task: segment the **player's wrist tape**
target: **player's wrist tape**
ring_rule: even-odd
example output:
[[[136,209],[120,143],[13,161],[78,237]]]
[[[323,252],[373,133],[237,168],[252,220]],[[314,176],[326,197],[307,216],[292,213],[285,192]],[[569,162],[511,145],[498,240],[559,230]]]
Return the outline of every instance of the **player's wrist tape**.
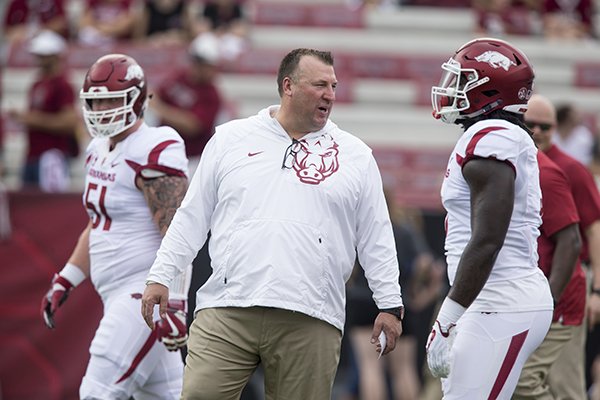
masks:
[[[440,308],[437,318],[441,326],[445,328],[451,324],[455,324],[465,312],[466,308],[450,298],[446,297]]]
[[[59,273],[60,276],[67,280],[71,283],[73,287],[77,286],[87,278],[81,269],[75,265],[71,263],[67,263],[64,267]]]

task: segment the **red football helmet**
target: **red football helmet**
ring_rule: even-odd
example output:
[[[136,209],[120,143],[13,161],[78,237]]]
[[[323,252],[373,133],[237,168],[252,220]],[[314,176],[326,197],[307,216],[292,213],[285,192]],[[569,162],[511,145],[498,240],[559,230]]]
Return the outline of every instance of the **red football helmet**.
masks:
[[[128,56],[120,54],[111,54],[102,57],[95,62],[86,74],[83,86],[80,92],[80,97],[83,101],[83,114],[86,125],[91,135],[95,137],[112,137],[124,131],[133,125],[142,116],[147,104],[147,86],[144,71],[134,59]],[[92,100],[109,99],[120,99],[119,106],[106,110],[94,110],[92,106]]]
[[[527,108],[527,102],[533,91],[534,71],[527,57],[519,50],[505,41],[491,38],[479,38],[471,41],[462,46],[449,61],[442,65],[443,72],[439,86],[432,87],[432,103],[435,117],[447,123],[454,123],[461,120],[472,118],[500,109],[516,113],[524,113]]]

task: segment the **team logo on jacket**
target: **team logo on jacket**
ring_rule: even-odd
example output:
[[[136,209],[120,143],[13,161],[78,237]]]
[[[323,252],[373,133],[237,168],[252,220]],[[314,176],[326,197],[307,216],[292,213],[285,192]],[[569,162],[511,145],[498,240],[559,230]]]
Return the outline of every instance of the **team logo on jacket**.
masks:
[[[479,62],[486,62],[494,68],[502,68],[507,72],[511,66],[516,66],[516,64],[507,57],[499,52],[490,50],[485,52],[480,55],[475,57],[475,60]]]
[[[314,139],[300,141],[300,149],[296,154],[293,167],[300,181],[304,183],[317,185],[336,172],[339,166],[337,155],[338,155],[338,145],[330,135],[323,135]]]

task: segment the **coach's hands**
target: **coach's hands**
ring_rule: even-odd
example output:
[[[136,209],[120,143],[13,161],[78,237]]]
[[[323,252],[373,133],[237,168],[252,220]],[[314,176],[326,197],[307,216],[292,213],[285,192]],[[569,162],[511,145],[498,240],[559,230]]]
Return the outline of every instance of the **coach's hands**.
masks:
[[[400,320],[395,316],[386,312],[380,312],[376,318],[372,331],[371,344],[376,344],[376,351],[382,355],[388,354],[395,349],[398,339],[402,333],[402,325]],[[380,342],[380,333],[385,333],[386,340],[384,344]]]
[[[175,351],[185,346],[188,337],[187,330],[187,314],[186,310],[187,304],[185,300],[168,300],[169,296],[169,291],[167,287],[161,284],[153,282],[148,282],[142,296],[142,300],[141,313],[147,325],[152,329],[156,329],[158,335],[158,339],[164,344],[169,351]],[[160,320],[155,324],[153,319],[154,305],[159,305]]]
[[[450,374],[451,356],[451,350],[456,334],[456,325],[452,323],[444,327],[437,319],[434,324],[426,345],[427,361],[429,369],[434,377],[446,378]]]
[[[141,310],[142,316],[150,329],[155,329],[154,319],[153,321],[154,305],[159,304],[159,313],[162,320],[166,317],[168,303],[169,291],[167,287],[161,284],[154,282],[147,282],[142,298]]]
[[[158,338],[165,346],[170,351],[176,351],[185,346],[188,338],[187,327],[187,323],[186,300],[169,300],[167,310],[165,317],[156,323],[156,327],[158,334]]]

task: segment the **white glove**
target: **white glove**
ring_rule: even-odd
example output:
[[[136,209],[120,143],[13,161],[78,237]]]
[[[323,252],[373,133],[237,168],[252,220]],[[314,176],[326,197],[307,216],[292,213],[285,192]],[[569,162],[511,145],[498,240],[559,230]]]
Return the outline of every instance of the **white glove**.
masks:
[[[452,354],[451,350],[456,334],[456,323],[466,309],[458,303],[451,299],[446,297],[441,307],[436,320],[433,326],[426,345],[427,361],[430,371],[434,377],[446,378],[449,375],[452,358]]]
[[[428,339],[426,349],[428,366],[431,372],[434,377],[446,378],[449,374],[451,361],[451,350],[456,334],[456,324],[451,324],[448,326],[442,327],[439,321],[436,319]]]

